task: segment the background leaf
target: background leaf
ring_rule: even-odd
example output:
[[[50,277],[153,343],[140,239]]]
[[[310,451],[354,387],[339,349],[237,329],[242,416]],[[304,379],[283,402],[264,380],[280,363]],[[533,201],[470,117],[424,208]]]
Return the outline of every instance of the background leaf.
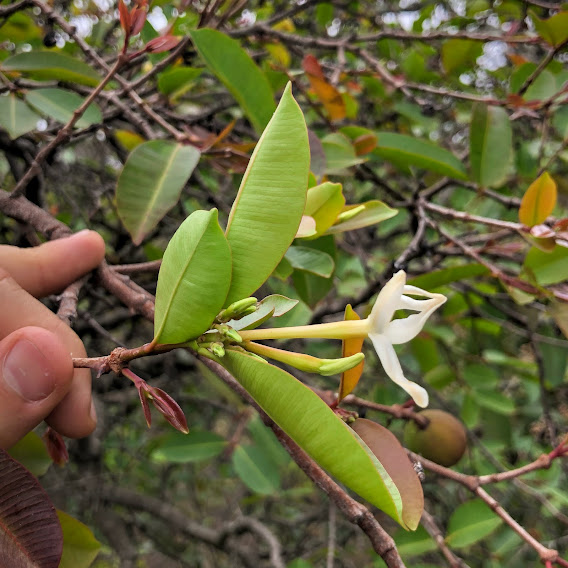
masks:
[[[335,224],[328,228],[325,234],[330,235],[353,230],[376,224],[391,218],[398,214],[398,210],[391,208],[382,202],[377,200],[373,200],[357,205],[348,205],[343,208],[341,213],[347,213],[355,209],[359,210],[354,216],[346,215],[344,221],[341,214]]]
[[[291,246],[286,253],[285,257],[290,263],[294,269],[308,272],[324,278],[329,278],[333,272],[335,264],[332,257],[328,254],[322,251],[316,249],[300,246]]]
[[[22,101],[14,94],[11,93],[6,96],[0,96],[0,126],[7,131],[11,138],[14,139],[32,130],[36,129],[37,124],[41,117],[37,114],[26,104]]]
[[[34,432],[30,432],[10,448],[9,453],[11,457],[22,465],[31,472],[34,476],[41,476],[45,474],[53,462],[50,457],[43,440]]]
[[[528,226],[533,226],[543,222],[552,212],[556,204],[557,192],[556,184],[553,178],[545,171],[532,183],[526,191],[522,199],[519,211],[519,218],[520,222]]]
[[[152,140],[136,146],[125,164],[117,183],[116,194],[116,204],[119,215],[125,227],[130,232],[134,244],[140,244],[145,237],[178,201],[182,190],[198,162],[200,157],[199,151],[194,147],[163,140]]]
[[[508,114],[503,108],[481,104],[476,104],[473,111],[470,129],[470,159],[473,178],[483,187],[491,187],[501,184],[506,178],[513,154],[512,145],[512,132]]]
[[[159,274],[156,294],[155,315],[155,341],[163,343],[178,343],[197,337],[207,330],[223,306],[231,282],[231,257],[230,248],[217,221],[217,209],[209,211],[196,211],[187,218],[178,229],[170,241],[164,255]]]
[[[288,85],[273,117],[255,148],[244,176],[236,199],[232,207],[226,232],[233,256],[233,271],[231,287],[226,301],[226,305],[253,294],[269,276],[280,261],[293,239],[299,226],[305,205],[309,167],[309,147],[306,127],[302,112],[291,94],[291,85]]]
[[[428,141],[407,135],[390,132],[377,132],[378,141],[377,146],[372,153],[397,165],[406,167],[413,166],[458,179],[466,179],[467,175],[462,162],[450,152]]]
[[[73,112],[83,104],[84,99],[75,93],[67,90],[56,88],[45,88],[31,91],[27,94],[26,99],[28,103],[41,113],[62,123],[65,124],[72,118]],[[77,122],[75,127],[81,128],[85,128],[93,124],[98,124],[102,122],[102,115],[97,105],[92,102],[87,108],[85,112]]]
[[[65,81],[93,87],[99,84],[101,79],[93,68],[76,58],[63,53],[35,50],[33,51],[20,53],[6,59],[1,63],[0,68],[5,72],[17,71],[36,79],[54,79],[58,81]]]
[[[263,73],[237,41],[218,31],[210,29],[193,30],[190,34],[193,42],[209,69],[216,75],[232,94],[242,108],[257,132],[261,133],[268,123],[275,109],[275,105],[271,88]]]
[[[232,454],[232,465],[238,475],[248,488],[257,493],[265,495],[269,495],[274,493],[280,488],[280,477],[277,466],[261,448],[253,445],[239,445]]]
[[[62,511],[58,511],[57,515],[61,524],[63,535],[63,554],[59,568],[89,568],[99,553],[101,545],[95,538],[93,534],[89,528],[81,522]]]
[[[485,503],[480,500],[473,500],[465,503],[457,508],[449,519],[448,529],[446,539],[447,544],[455,548],[463,548],[472,545],[491,533],[502,523],[501,519],[494,514]]]
[[[189,435],[178,432],[172,432],[160,440],[157,446],[152,452],[151,457],[155,462],[162,463],[194,463],[208,460],[217,456],[223,451],[227,444],[224,438],[212,432],[203,431],[203,432],[190,431]]]

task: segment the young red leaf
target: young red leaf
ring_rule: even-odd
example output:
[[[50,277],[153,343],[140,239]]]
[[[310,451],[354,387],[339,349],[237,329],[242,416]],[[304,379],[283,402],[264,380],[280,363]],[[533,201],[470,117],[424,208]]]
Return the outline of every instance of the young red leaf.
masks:
[[[179,38],[170,35],[168,36],[162,36],[155,38],[151,40],[146,44],[145,51],[152,53],[158,53],[168,51],[176,47],[179,42]]]
[[[142,29],[146,20],[147,12],[144,4],[140,6],[135,6],[132,10],[130,14],[131,22],[130,31],[130,35],[133,36],[137,35]]]
[[[152,400],[155,407],[174,428],[185,434],[189,433],[189,430],[185,416],[182,409],[174,399],[164,391],[158,388],[150,387]]]
[[[0,566],[8,568],[57,568],[60,563],[63,545],[63,537],[55,509],[48,496],[35,477],[20,464],[11,458],[4,450],[0,449]]]
[[[130,14],[123,0],[119,0],[118,9],[119,9],[120,21],[121,27],[125,33],[129,38],[131,26],[131,19]]]
[[[65,465],[69,460],[68,452],[64,441],[61,435],[57,431],[50,427],[48,427],[43,435],[43,440],[46,448],[53,462],[59,466]]]

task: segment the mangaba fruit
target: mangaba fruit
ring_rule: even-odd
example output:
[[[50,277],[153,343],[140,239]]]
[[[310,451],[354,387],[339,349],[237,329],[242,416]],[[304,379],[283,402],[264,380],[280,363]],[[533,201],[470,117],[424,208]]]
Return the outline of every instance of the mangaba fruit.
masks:
[[[430,421],[425,428],[421,428],[415,421],[409,419],[404,430],[404,445],[412,451],[420,454],[425,458],[446,467],[454,466],[464,454],[467,444],[466,430],[462,423],[452,415],[444,411],[435,409],[428,409],[418,413]]]

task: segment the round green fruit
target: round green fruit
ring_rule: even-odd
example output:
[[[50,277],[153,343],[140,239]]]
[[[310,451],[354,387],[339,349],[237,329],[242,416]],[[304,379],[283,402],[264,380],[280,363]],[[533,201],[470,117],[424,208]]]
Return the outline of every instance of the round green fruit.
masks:
[[[429,420],[428,426],[422,428],[414,421],[409,419],[404,430],[404,445],[412,451],[420,454],[425,458],[444,466],[449,467],[455,465],[461,458],[466,450],[467,442],[466,430],[463,424],[452,415],[442,410],[428,409],[418,413]]]

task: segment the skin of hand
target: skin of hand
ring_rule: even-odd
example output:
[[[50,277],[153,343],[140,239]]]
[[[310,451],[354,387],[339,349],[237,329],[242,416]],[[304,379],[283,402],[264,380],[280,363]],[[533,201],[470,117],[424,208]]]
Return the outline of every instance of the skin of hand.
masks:
[[[78,438],[90,435],[96,424],[96,416],[92,402],[90,369],[73,369],[72,357],[85,357],[86,353],[82,341],[71,329],[37,299],[58,292],[97,266],[104,259],[105,244],[96,232],[86,230],[66,238],[48,242],[37,247],[24,249],[0,244],[0,448],[7,449],[44,420],[63,436]]]

